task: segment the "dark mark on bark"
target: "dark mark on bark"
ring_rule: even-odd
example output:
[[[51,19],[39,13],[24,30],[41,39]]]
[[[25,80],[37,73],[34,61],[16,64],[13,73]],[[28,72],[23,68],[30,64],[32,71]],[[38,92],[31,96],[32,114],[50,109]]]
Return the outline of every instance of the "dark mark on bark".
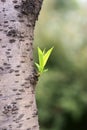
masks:
[[[15,83],[18,83],[20,81],[15,81]]]
[[[27,128],[26,130],[31,130],[31,128]]]
[[[38,115],[38,111],[37,111],[33,113],[32,116],[33,118],[37,116]]]
[[[24,20],[22,19],[20,19],[19,22],[24,22]]]
[[[0,96],[3,96],[3,94],[0,94]]]
[[[30,43],[26,43],[27,47],[29,44]]]
[[[13,0],[13,3],[17,3],[17,0]]]
[[[12,56],[7,56],[7,58],[12,58]]]
[[[13,71],[17,73],[20,71],[18,70]]]
[[[11,65],[5,62],[2,64],[5,66],[9,66]]]
[[[13,89],[13,91],[17,91],[17,89]]]
[[[15,67],[19,68],[22,66],[18,65]]]
[[[20,61],[20,63],[25,63],[25,61]]]
[[[34,129],[38,126],[36,125],[34,125],[33,128]]]
[[[20,76],[20,74],[16,74],[15,76]]]
[[[12,102],[12,104],[18,104],[16,102]]]
[[[9,27],[7,28],[12,29],[14,27]]]
[[[7,30],[4,30],[5,33],[7,33]]]
[[[22,98],[16,98],[16,100],[22,100]]]
[[[21,95],[21,93],[16,93],[16,95]]]
[[[8,55],[11,53],[8,51],[5,53]]]
[[[6,0],[1,0],[1,2],[6,2]]]
[[[29,84],[27,83],[29,82],[24,82],[25,85]]]
[[[29,52],[30,50],[31,49],[27,49],[25,50]]]
[[[11,43],[13,43],[17,40],[13,39],[10,39],[9,42]]]
[[[11,51],[11,49],[6,49],[9,51]]]
[[[23,17],[22,14],[18,14],[18,17],[21,18]]]
[[[3,29],[0,29],[0,31],[3,31]]]
[[[24,58],[28,56],[23,55],[20,57],[24,57]]]
[[[13,19],[9,21],[14,22],[16,21]]]
[[[24,86],[26,84],[21,84],[21,86]]]
[[[23,89],[19,89],[19,92],[25,92],[25,90]]]
[[[29,75],[27,78],[24,79],[29,81],[30,79]]]
[[[9,22],[8,21],[4,21],[5,24]]]
[[[25,88],[30,88],[30,86],[25,86]]]
[[[19,9],[20,7],[20,5],[14,5],[15,10],[16,9]]]
[[[6,48],[5,44],[4,46],[3,44],[2,48]]]
[[[32,106],[30,105],[25,105],[24,107],[28,108]]]
[[[23,42],[26,41],[22,39],[18,40]]]
[[[31,24],[30,23],[25,25],[28,27],[31,27]]]
[[[7,115],[8,114],[12,114],[10,113],[14,114],[13,113],[18,111],[18,108],[16,104],[12,104],[10,105],[5,105],[3,109],[4,109],[3,112],[3,113]]]
[[[4,70],[1,66],[0,69],[2,72]]]
[[[4,16],[7,16],[5,13]]]
[[[26,120],[29,120],[31,118],[26,118]]]
[[[7,36],[9,36],[16,37],[17,35],[17,30],[13,29],[12,29],[7,32]]]
[[[30,101],[31,106],[33,103],[33,101]]]

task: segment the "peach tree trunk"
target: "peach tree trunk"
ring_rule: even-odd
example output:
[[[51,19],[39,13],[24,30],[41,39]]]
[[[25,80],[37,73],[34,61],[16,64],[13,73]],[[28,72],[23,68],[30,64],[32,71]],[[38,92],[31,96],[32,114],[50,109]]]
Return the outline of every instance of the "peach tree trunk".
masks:
[[[37,109],[35,98],[35,87],[37,79],[36,72],[34,71],[33,54],[33,48],[34,30],[35,24],[39,14],[43,0],[0,0],[0,130],[39,130]]]

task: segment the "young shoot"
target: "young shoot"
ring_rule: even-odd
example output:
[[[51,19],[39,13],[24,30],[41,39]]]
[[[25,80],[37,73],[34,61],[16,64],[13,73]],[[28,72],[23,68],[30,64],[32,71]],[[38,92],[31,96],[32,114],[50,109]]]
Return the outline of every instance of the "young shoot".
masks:
[[[35,63],[36,66],[38,70],[38,74],[40,75],[44,72],[48,71],[48,69],[45,69],[46,64],[52,52],[53,48],[54,47],[50,48],[46,53],[45,49],[42,51],[38,46],[38,53],[39,63]]]

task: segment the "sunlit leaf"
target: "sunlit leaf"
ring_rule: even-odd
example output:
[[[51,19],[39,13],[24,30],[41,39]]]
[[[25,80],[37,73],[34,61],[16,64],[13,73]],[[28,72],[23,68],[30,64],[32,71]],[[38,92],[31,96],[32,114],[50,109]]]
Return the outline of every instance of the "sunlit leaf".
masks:
[[[48,71],[48,69],[44,69],[48,59],[53,49],[53,47],[50,49],[45,53],[45,49],[42,51],[38,46],[38,55],[39,59],[39,63],[40,64],[36,63],[35,64],[40,74],[44,72]]]
[[[43,66],[43,54],[42,50],[38,47],[38,51],[39,63],[40,67]]]
[[[47,72],[48,70],[49,69],[44,69],[44,72]]]
[[[38,71],[40,67],[38,63],[35,63],[35,64],[38,69]]]
[[[53,46],[52,48],[48,50],[44,56],[44,61],[43,59],[44,63],[43,66],[45,66],[50,55],[53,49]]]

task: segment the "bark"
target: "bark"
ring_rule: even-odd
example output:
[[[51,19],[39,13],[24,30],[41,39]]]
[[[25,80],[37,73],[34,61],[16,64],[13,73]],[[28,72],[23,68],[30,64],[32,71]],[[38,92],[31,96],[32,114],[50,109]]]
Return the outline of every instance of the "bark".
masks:
[[[38,117],[37,109],[36,105],[35,96],[35,88],[37,80],[37,76],[35,70],[34,71],[33,54],[33,48],[34,30],[35,24],[39,14],[43,0],[0,0],[0,130],[39,130]]]

